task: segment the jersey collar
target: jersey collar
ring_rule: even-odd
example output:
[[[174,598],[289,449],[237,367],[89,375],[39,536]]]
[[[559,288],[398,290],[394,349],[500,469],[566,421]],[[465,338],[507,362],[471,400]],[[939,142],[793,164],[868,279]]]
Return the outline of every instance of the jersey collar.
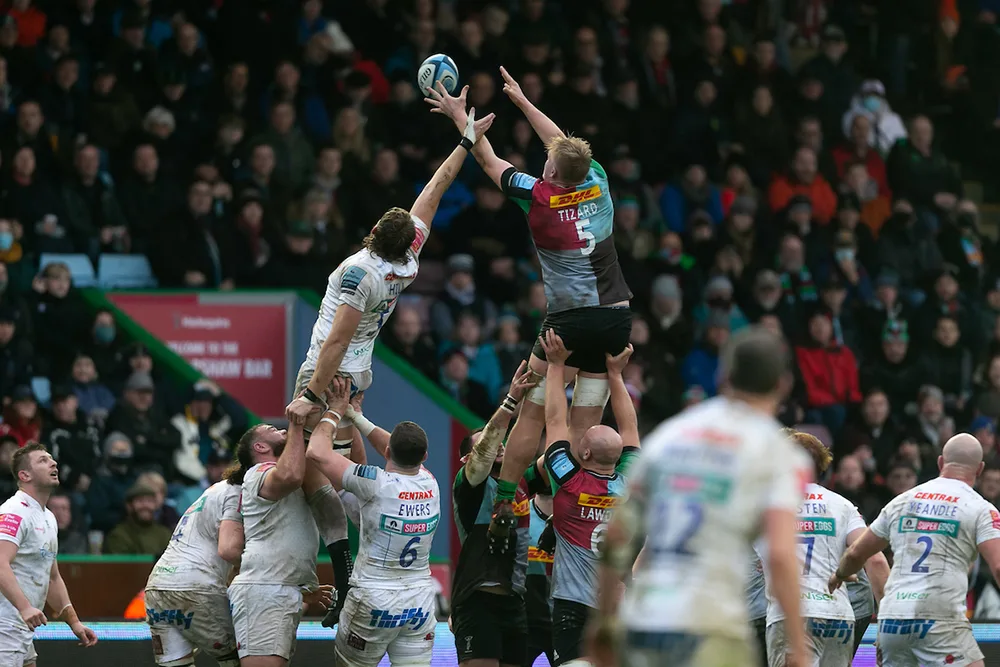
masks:
[[[19,489],[15,495],[22,504],[25,504],[30,507],[37,510],[41,510],[42,508],[41,504],[35,499],[24,491]]]

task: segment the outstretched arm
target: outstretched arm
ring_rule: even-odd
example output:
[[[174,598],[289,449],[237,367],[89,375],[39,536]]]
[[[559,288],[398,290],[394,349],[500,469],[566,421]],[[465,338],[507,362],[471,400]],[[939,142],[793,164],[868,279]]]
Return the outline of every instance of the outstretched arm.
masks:
[[[423,99],[432,106],[432,113],[439,113],[446,116],[452,120],[460,132],[464,132],[468,119],[466,111],[466,97],[470,86],[465,86],[457,97],[450,96],[439,82],[436,88],[427,88],[428,96]],[[495,153],[487,137],[483,136],[474,145],[472,153],[478,164],[497,186],[503,189],[502,176],[507,169],[514,166],[507,161],[500,159]]]
[[[548,117],[537,108],[524,94],[516,80],[510,75],[504,67],[500,67],[500,72],[504,80],[503,91],[525,116],[537,135],[546,146],[553,138],[566,136],[564,132]]]
[[[411,214],[421,220],[430,228],[433,219],[445,191],[450,187],[459,171],[468,153],[489,128],[495,118],[495,114],[490,114],[479,120],[475,121],[475,111],[473,107],[468,115],[463,131],[462,143],[452,151],[450,155],[438,169],[424,188],[411,208]]]
[[[640,442],[636,411],[624,381],[622,373],[633,351],[632,345],[628,345],[623,351],[614,357],[606,353],[606,360],[608,372],[608,380],[610,388],[610,398],[612,409],[624,447],[640,447]]]
[[[564,365],[571,353],[566,349],[562,340],[553,329],[548,329],[540,338],[540,342],[546,355],[546,359],[548,363],[545,381],[545,417],[547,446],[559,441],[569,441],[569,430],[567,420],[568,411],[564,379],[565,370]]]

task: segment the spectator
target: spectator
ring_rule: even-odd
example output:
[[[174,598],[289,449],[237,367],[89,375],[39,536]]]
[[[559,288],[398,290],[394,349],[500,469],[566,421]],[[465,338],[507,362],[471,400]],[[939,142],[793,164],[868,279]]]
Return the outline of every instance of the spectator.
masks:
[[[174,427],[162,418],[158,410],[154,408],[154,383],[148,372],[136,371],[129,378],[125,385],[122,398],[108,416],[106,430],[122,432],[135,446],[135,458],[138,466],[154,466],[170,477],[174,476],[173,457],[180,444],[180,435]]]
[[[14,388],[10,397],[10,402],[3,410],[3,420],[0,424],[0,435],[11,435],[17,439],[19,446],[23,446],[30,441],[39,441],[42,430],[42,416],[35,396],[30,386],[22,385]]]
[[[666,29],[658,25],[652,25],[646,33],[642,53],[638,60],[639,80],[644,102],[666,111],[675,109],[678,97],[678,92],[676,76],[670,56],[670,35]]]
[[[432,380],[436,380],[438,369],[435,349],[429,336],[424,333],[419,312],[413,307],[400,303],[397,307],[390,321],[388,329],[382,333],[382,341],[387,347],[420,372]]]
[[[86,495],[92,530],[109,531],[124,518],[125,497],[127,490],[133,485],[136,479],[134,449],[131,441],[124,433],[112,432],[104,439],[102,463]]]
[[[681,374],[685,389],[699,386],[707,398],[716,395],[719,364],[719,355],[728,340],[730,332],[730,318],[726,313],[711,312],[704,323],[703,331],[699,341],[685,358],[681,367]]]
[[[878,150],[873,149],[868,139],[874,131],[872,121],[866,114],[856,114],[845,127],[846,140],[832,149],[832,157],[837,169],[838,180],[845,179],[848,168],[853,164],[860,162],[864,164],[870,177],[877,184],[877,195],[890,196],[891,192],[889,188],[885,162]]]
[[[449,350],[455,348],[461,349],[469,365],[468,377],[472,381],[476,382],[486,388],[488,397],[495,403],[503,380],[498,359],[492,346],[483,342],[482,326],[478,317],[472,312],[461,312],[457,318],[451,340],[443,344],[443,356],[447,356]]]
[[[981,416],[972,420],[968,428],[968,432],[974,436],[981,443],[985,460],[988,466],[997,462],[998,454],[996,447],[996,421],[987,417]]]
[[[274,102],[269,111],[269,127],[265,132],[254,139],[254,143],[265,143],[271,147],[275,156],[275,177],[285,183],[295,192],[301,192],[311,180],[315,158],[313,150],[303,133],[296,126],[296,111],[292,103],[283,100]]]
[[[977,206],[969,200],[961,200],[957,204],[953,222],[949,220],[942,228],[937,239],[944,261],[958,269],[957,279],[962,290],[968,294],[978,294],[981,290],[988,266],[987,256],[991,254],[993,244],[982,236],[979,229],[979,214]]]
[[[825,279],[820,285],[820,301],[829,315],[833,330],[832,339],[836,345],[848,347],[856,356],[860,353],[860,333],[855,319],[853,310],[845,305],[848,293],[847,286],[835,273]]]
[[[721,314],[729,318],[729,330],[733,332],[738,331],[748,325],[747,319],[734,300],[734,289],[731,280],[724,276],[716,276],[708,281],[704,291],[704,300],[695,307],[693,317],[696,326],[700,329],[704,326],[712,314]]]
[[[104,540],[103,553],[109,554],[150,555],[157,557],[165,550],[171,538],[171,530],[155,521],[156,514],[161,508],[158,502],[157,492],[151,487],[134,484],[125,495],[127,517],[108,534]]]
[[[449,395],[481,418],[487,419],[493,409],[494,403],[490,401],[488,389],[481,384],[469,378],[469,362],[460,348],[453,348],[444,354],[440,362],[439,384]]]
[[[128,232],[128,224],[108,176],[100,174],[100,156],[98,148],[91,144],[84,144],[76,153],[74,163],[74,173],[65,186],[61,189],[62,205],[66,213],[66,224],[76,238],[75,247],[89,254],[96,255],[98,251],[124,253],[129,252],[131,245]]]
[[[934,147],[934,127],[927,115],[917,115],[910,123],[909,139],[900,139],[893,147],[887,159],[887,172],[890,186],[895,196],[905,198],[919,211],[952,211],[963,192],[961,182],[946,156]]]
[[[878,246],[879,264],[885,269],[890,270],[900,278],[900,288],[904,299],[914,305],[919,305],[926,297],[920,286],[927,277],[940,270],[942,263],[941,253],[936,244],[918,229],[917,220],[912,207],[908,202],[896,202],[893,215],[886,221],[879,235]]]
[[[867,80],[861,86],[858,92],[851,100],[850,107],[843,115],[843,133],[851,137],[855,131],[854,127],[856,118],[867,118],[867,145],[885,156],[899,140],[906,140],[907,132],[900,116],[893,111],[888,102],[882,82],[877,80]],[[859,134],[865,126],[859,125],[857,130]]]
[[[46,506],[55,518],[58,531],[58,553],[68,555],[89,554],[89,545],[87,537],[80,526],[81,522],[75,519],[71,497],[63,491],[58,490],[50,496]]]
[[[18,336],[17,316],[9,306],[0,306],[0,399],[10,399],[16,387],[25,385],[30,382],[32,375],[32,362],[33,358],[32,347],[27,336]]]
[[[660,199],[661,212],[670,230],[683,235],[688,231],[687,226],[694,211],[703,211],[709,215],[713,223],[717,225],[721,223],[724,216],[721,198],[719,190],[709,182],[705,168],[698,164],[691,164],[685,169],[682,177],[677,183],[669,185],[664,189]]]
[[[86,112],[89,128],[88,139],[97,145],[113,151],[121,148],[126,138],[139,126],[141,118],[135,98],[124,86],[119,86],[117,74],[104,63],[98,62],[95,67],[92,86]]]
[[[827,116],[837,119],[848,109],[852,96],[857,88],[857,77],[850,59],[846,58],[848,47],[846,36],[842,28],[833,24],[827,24],[822,31],[821,52],[803,66],[799,75],[817,79],[823,86],[823,104],[828,111]],[[828,132],[834,129],[828,126],[825,128]]]
[[[513,377],[521,361],[530,359],[532,346],[521,339],[521,322],[517,315],[512,313],[504,313],[499,316],[494,349],[500,365],[501,378]],[[508,387],[501,387],[502,393]]]
[[[232,465],[232,455],[226,452],[221,452],[217,450],[211,450],[205,463],[206,475],[197,485],[189,486],[175,491],[174,509],[182,516],[198,499],[205,490],[212,485],[223,481],[224,472]]]
[[[35,292],[32,318],[35,324],[35,371],[38,375],[61,377],[67,373],[73,360],[74,351],[86,337],[88,318],[85,306],[78,292],[73,290],[69,268],[64,263],[54,263],[46,266],[33,284]]]
[[[14,153],[10,187],[7,204],[13,217],[22,222],[24,229],[23,243],[27,250],[37,253],[72,253],[81,249],[76,246],[82,239],[67,227],[67,221],[56,191],[45,177],[36,170],[36,156],[31,146],[22,146]]]
[[[923,349],[921,355],[921,369],[922,383],[939,387],[943,393],[946,409],[953,414],[961,414],[972,392],[972,378],[973,364],[970,352],[960,344],[962,332],[957,318],[950,314],[943,314],[938,316],[930,344]]]
[[[72,161],[74,149],[77,145],[77,138],[85,133],[89,120],[86,116],[87,108],[87,93],[84,86],[80,86],[80,63],[77,57],[71,54],[60,56],[55,62],[52,82],[39,93],[41,107],[50,127],[58,149],[59,162],[64,165]]]
[[[116,399],[108,387],[99,380],[94,361],[88,354],[78,353],[74,360],[71,375],[72,383],[71,388],[78,401],[79,406],[88,419],[92,419],[102,424],[115,404]]]
[[[989,502],[995,506],[1000,499],[1000,468],[987,466],[981,475],[977,485],[977,491]]]
[[[228,449],[228,437],[233,428],[233,421],[225,411],[216,407],[216,396],[207,388],[199,388],[194,391],[190,401],[183,411],[172,418],[170,423],[180,434],[181,444],[174,454],[174,466],[183,483],[189,486],[199,483],[205,478],[207,461],[213,450],[224,451]]]
[[[158,151],[152,143],[142,142],[133,149],[131,169],[123,184],[121,205],[129,226],[129,234],[133,251],[145,253],[152,250],[154,236],[161,230],[169,215],[175,210],[177,191],[169,177],[161,173]]]
[[[249,175],[236,183],[236,191],[241,193],[252,189],[261,200],[264,205],[266,218],[281,219],[286,212],[290,199],[290,195],[285,184],[274,176],[275,158],[274,150],[268,144],[258,144],[251,149],[249,164]]]
[[[316,232],[314,227],[304,220],[291,220],[283,237],[284,245],[273,253],[261,272],[268,277],[269,284],[273,286],[296,289],[308,289],[322,293],[329,278],[329,265],[314,251],[316,243]]]
[[[875,244],[867,227],[857,225],[858,211],[854,208],[856,201],[850,197],[842,197],[843,201],[838,211],[836,226],[832,231],[832,262],[830,266],[829,277],[840,280],[846,288],[853,305],[868,304],[874,299],[873,285],[864,261],[865,257],[874,264]]]
[[[895,453],[897,443],[903,434],[893,416],[889,399],[884,390],[876,386],[866,391],[858,418],[847,427],[845,434],[846,451],[856,452],[860,447],[866,447],[871,453],[880,469],[879,473],[886,473],[885,468]]]
[[[975,338],[980,333],[977,326],[977,314],[973,306],[961,292],[957,278],[959,273],[956,267],[945,264],[934,280],[934,291],[926,300],[918,312],[921,341],[929,340],[932,336],[940,315],[947,314],[955,318],[961,330],[967,337],[967,344],[978,345],[979,341]]]
[[[755,36],[753,44],[753,52],[747,59],[740,77],[741,88],[745,91],[743,97],[755,96],[762,87],[772,94],[777,106],[785,106],[792,98],[793,82],[791,75],[783,65],[778,62],[775,35],[770,32],[761,32]],[[778,164],[783,164],[785,160],[781,160]]]
[[[195,180],[188,190],[187,209],[179,218],[176,225],[164,230],[156,250],[151,252],[151,263],[161,285],[175,287],[232,289],[234,272],[232,250],[226,244],[227,239],[220,234],[213,210],[212,189],[210,184],[203,180]]]
[[[18,482],[14,475],[11,467],[13,455],[20,446],[16,438],[11,435],[0,435],[0,498],[5,500],[11,497],[18,489]]]
[[[99,430],[89,420],[84,412],[80,410],[78,400],[68,386],[57,386],[52,389],[51,410],[46,420],[42,441],[47,444],[52,455],[59,463],[59,474],[62,487],[71,492],[82,494],[87,492],[94,477],[101,458],[99,446]]]
[[[53,138],[48,131],[45,124],[45,118],[40,103],[33,99],[23,99],[17,107],[16,126],[3,143],[3,154],[9,162],[21,149],[28,148],[35,159],[35,165],[40,178],[47,180],[55,177],[56,163],[55,156],[52,146]]]
[[[701,80],[694,87],[694,94],[692,102],[682,107],[677,116],[669,143],[674,162],[684,164],[701,164],[708,172],[715,173],[720,165],[719,145],[729,142],[729,130],[726,116],[719,101],[717,88],[711,80]]]
[[[919,386],[922,371],[915,355],[910,355],[910,339],[906,322],[897,320],[887,320],[882,328],[881,346],[877,353],[873,354],[871,362],[865,364],[861,380],[865,389],[881,388],[887,395],[892,409],[897,416],[902,416],[915,397],[914,388]]]
[[[836,211],[836,197],[828,182],[817,171],[817,158],[815,152],[807,147],[801,147],[796,150],[787,175],[776,175],[770,184],[768,196],[771,210],[777,212],[785,208],[793,197],[800,194],[809,198],[812,204],[814,219],[823,226],[828,223]]]
[[[152,489],[155,493],[157,510],[154,516],[156,522],[172,531],[176,526],[180,518],[172,500],[167,496],[168,488],[165,478],[156,471],[147,471],[142,473],[137,477],[135,485]]]
[[[829,152],[825,147],[824,130],[818,117],[807,115],[798,119],[794,135],[796,147],[809,147],[817,157],[818,171],[828,183],[835,184],[838,179],[837,168]]]
[[[817,287],[812,274],[805,262],[805,249],[802,239],[794,233],[787,233],[782,239],[779,247],[777,272],[781,283],[784,301],[792,313],[791,318],[793,322],[805,321],[805,311],[818,301],[818,294]],[[795,331],[788,331],[790,336]]]
[[[881,509],[882,504],[877,497],[867,489],[864,470],[858,457],[848,455],[839,459],[833,481],[833,490],[854,504],[868,523],[874,521]]]
[[[493,303],[478,293],[474,278],[475,262],[470,254],[456,254],[449,258],[447,264],[449,276],[444,288],[444,292],[431,307],[431,331],[437,340],[442,341],[447,339],[455,329],[459,315],[463,312],[470,312],[478,318],[486,335],[490,335],[495,327],[497,314],[496,307]]]
[[[650,318],[648,324],[651,345],[669,355],[675,362],[686,357],[691,350],[694,340],[694,330],[690,321],[685,315],[683,307],[683,294],[677,278],[672,275],[660,275],[653,281],[649,310]]]
[[[842,196],[856,198],[861,220],[873,235],[877,235],[892,212],[888,196],[879,194],[877,184],[869,175],[867,167],[863,163],[856,162],[849,165],[840,188]]]
[[[954,420],[945,413],[945,397],[940,388],[932,385],[922,385],[917,396],[917,414],[911,421],[909,428],[911,434],[920,445],[923,457],[933,460],[939,454],[945,442],[956,433]]]
[[[918,482],[918,471],[912,462],[901,458],[895,460],[890,466],[887,477],[886,486],[890,496],[889,499],[894,498],[914,488]]]
[[[206,48],[201,45],[202,37],[197,26],[191,23],[182,23],[173,38],[165,43],[162,50],[162,64],[165,69],[183,73],[184,78],[191,91],[200,97],[206,92],[213,80],[214,71],[212,59]]]
[[[30,286],[35,275],[32,255],[26,255],[25,250],[18,238],[22,238],[23,227],[18,223],[6,218],[0,218],[0,261],[4,266],[7,272],[8,280],[15,292],[23,292]]]
[[[119,38],[108,48],[108,60],[122,85],[133,94],[139,107],[147,110],[155,103],[157,95],[156,87],[158,66],[155,50],[146,44],[147,17],[143,16],[141,12],[133,10],[124,12],[120,20]]]
[[[833,327],[830,314],[822,309],[816,309],[808,319],[808,344],[795,347],[796,359],[804,382],[807,398],[806,418],[809,422],[824,424],[836,438],[846,419],[848,407],[861,401],[857,361],[850,349],[838,344],[833,336]]]

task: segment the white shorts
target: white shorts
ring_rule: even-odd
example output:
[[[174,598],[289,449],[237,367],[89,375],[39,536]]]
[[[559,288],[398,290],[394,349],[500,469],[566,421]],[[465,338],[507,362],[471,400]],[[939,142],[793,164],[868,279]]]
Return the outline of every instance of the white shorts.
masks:
[[[221,658],[232,657],[236,651],[236,642],[229,601],[225,591],[193,590],[189,591],[155,590],[150,589],[145,591],[146,620],[150,628],[155,664],[164,664],[179,660],[200,651],[217,660]]]
[[[298,587],[276,584],[231,584],[228,592],[239,657],[276,655],[290,661],[295,649],[296,634],[302,612],[302,593]]]
[[[959,620],[950,621],[883,619],[878,621],[878,649],[882,656],[882,667],[911,667],[947,665],[951,667],[963,667],[984,658],[973,635],[971,624],[967,621]]]
[[[804,618],[807,651],[809,651],[810,667],[843,667],[852,663],[854,649],[853,640],[855,621],[813,618]],[[788,647],[784,627],[785,622],[781,619],[766,627],[766,644],[769,667],[784,667]]]
[[[371,386],[373,379],[373,373],[371,369],[363,371],[347,371],[341,370],[337,372],[339,376],[350,378],[352,384],[351,389],[351,395],[367,390]],[[315,371],[314,362],[307,359],[301,365],[296,378],[295,386],[294,397],[300,396],[308,386],[312,378]]]
[[[5,619],[0,619],[0,667],[25,667],[35,664],[37,657],[33,644],[33,634],[23,623],[19,624]]]
[[[436,622],[436,589],[431,583],[426,586],[399,589],[377,589],[351,588],[340,616],[336,639],[337,665],[349,667],[375,667],[387,652],[393,667],[410,666],[429,666],[432,660]]]

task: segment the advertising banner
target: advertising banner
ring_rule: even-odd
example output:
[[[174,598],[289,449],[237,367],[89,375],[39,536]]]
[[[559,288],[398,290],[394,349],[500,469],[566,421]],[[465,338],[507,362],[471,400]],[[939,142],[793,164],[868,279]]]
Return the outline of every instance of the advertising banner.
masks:
[[[223,304],[216,302],[203,302],[197,294],[163,295],[139,293],[112,293],[106,295],[116,306],[209,378],[215,381],[228,393],[254,413],[263,417],[283,415],[287,399],[287,309],[283,304],[260,303]]]

